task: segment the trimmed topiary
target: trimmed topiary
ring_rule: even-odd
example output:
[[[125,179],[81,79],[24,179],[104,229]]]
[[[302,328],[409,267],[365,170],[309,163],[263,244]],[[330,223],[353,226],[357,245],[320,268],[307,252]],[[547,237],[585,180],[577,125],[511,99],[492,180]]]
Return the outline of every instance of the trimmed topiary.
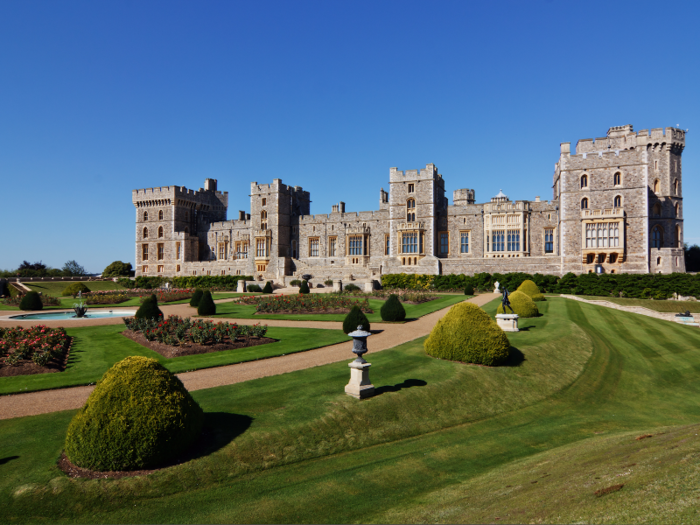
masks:
[[[255,284],[251,284],[246,286],[246,291],[249,292],[260,292],[262,291],[259,285]]]
[[[474,289],[473,285],[469,284],[465,286],[464,293],[466,295],[474,295]]]
[[[130,356],[117,363],[106,372],[98,383],[85,404],[74,417],[69,425],[65,445],[65,453],[69,460],[79,467],[101,471],[137,470],[157,467],[185,452],[200,434],[204,419],[203,411],[193,399],[180,380],[167,370],[155,359],[138,356]]]
[[[135,314],[135,318],[155,319],[164,317],[162,311],[159,309],[156,296],[152,295],[145,299]]]
[[[301,280],[295,279],[290,281],[289,285],[293,287],[297,287],[301,286]]]
[[[529,296],[533,301],[546,301],[545,297],[540,291],[536,284],[531,280],[524,280],[521,284],[516,291],[522,292]]]
[[[308,284],[306,280],[303,280],[301,283],[299,290],[299,293],[302,294],[309,294],[310,292],[310,290]]]
[[[427,354],[437,358],[449,360],[493,366],[501,364],[508,358],[510,351],[510,344],[506,335],[491,317],[479,307],[471,303],[465,303],[454,305],[445,316],[439,320],[424,343],[424,348]]]
[[[354,284],[350,283],[351,284],[348,284],[343,287],[345,292],[354,292],[361,291],[360,287]]]
[[[216,305],[213,300],[210,290],[204,292],[201,300],[198,307],[198,315],[203,316],[208,316],[216,314]]]
[[[358,326],[362,326],[362,330],[370,331],[370,324],[367,318],[360,308],[356,304],[346,316],[343,322],[343,331],[347,334],[358,329]]]
[[[63,296],[76,296],[79,292],[86,293],[91,291],[84,283],[80,282],[76,282],[71,284],[64,289],[61,294]]]
[[[273,292],[272,286],[270,281],[267,281],[263,289],[262,290],[263,293],[268,294],[272,294]]]
[[[22,298],[19,305],[19,309],[28,311],[35,310],[43,310],[43,304],[40,296],[38,292],[34,291],[30,291],[25,294]]]
[[[380,310],[381,317],[383,321],[396,322],[405,320],[406,314],[405,309],[395,294],[391,294],[383,304]]]
[[[197,307],[198,306],[203,294],[203,290],[199,288],[197,288],[194,293],[193,297],[191,299],[189,304],[193,307]]]
[[[509,299],[513,310],[516,314],[523,318],[535,317],[539,315],[539,311],[536,305],[528,295],[520,291],[516,291],[509,295]],[[503,312],[503,306],[499,304],[497,311],[498,314],[507,313],[512,313],[509,308],[507,312]]]

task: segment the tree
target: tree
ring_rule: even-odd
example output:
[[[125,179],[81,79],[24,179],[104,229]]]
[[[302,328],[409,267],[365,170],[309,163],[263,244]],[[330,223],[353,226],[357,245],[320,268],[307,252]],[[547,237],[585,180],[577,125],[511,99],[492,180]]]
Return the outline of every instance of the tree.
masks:
[[[46,270],[47,267],[41,261],[33,263],[30,263],[26,260],[22,262],[22,263],[18,268],[17,270],[32,270],[37,271]]]
[[[685,264],[687,272],[700,272],[700,247],[696,244],[689,247],[687,243],[684,246]]]
[[[103,270],[102,275],[103,278],[114,277],[120,277],[122,276],[129,277],[132,271],[132,267],[131,263],[125,263],[121,261],[114,261]]]
[[[75,260],[71,260],[66,262],[62,269],[63,273],[67,276],[83,276],[87,274],[84,268],[80,265]]]

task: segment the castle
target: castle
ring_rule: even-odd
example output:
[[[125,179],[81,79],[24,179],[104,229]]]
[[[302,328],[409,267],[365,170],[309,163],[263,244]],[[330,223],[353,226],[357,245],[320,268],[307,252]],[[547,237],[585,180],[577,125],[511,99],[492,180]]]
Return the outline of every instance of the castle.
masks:
[[[253,275],[257,279],[286,283],[303,275],[312,275],[312,284],[334,279],[370,282],[388,273],[457,274],[524,272],[546,274],[684,272],[681,158],[685,143],[685,132],[673,127],[634,132],[631,125],[610,128],[605,137],[579,140],[572,155],[569,143],[562,143],[560,157],[554,168],[552,200],[511,200],[501,191],[487,203],[477,203],[473,189],[456,189],[451,206],[445,196],[444,180],[433,163],[420,170],[390,169],[389,191],[380,190],[378,211],[347,212],[343,202],[333,205],[331,213],[310,215],[310,193],[274,178],[271,184],[251,183],[250,214],[240,210],[237,219],[227,220],[228,192],[217,191],[217,181],[209,178],[198,192],[178,186],[134,190],[131,197],[136,210],[136,276]]]

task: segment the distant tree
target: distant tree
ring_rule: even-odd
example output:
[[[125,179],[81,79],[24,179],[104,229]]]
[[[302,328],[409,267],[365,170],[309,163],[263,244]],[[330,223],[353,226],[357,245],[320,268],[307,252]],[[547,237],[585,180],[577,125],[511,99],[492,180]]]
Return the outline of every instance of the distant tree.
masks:
[[[130,276],[132,271],[132,267],[131,263],[125,263],[121,261],[114,261],[103,270],[102,275],[103,278],[113,277]]]
[[[37,271],[46,270],[47,267],[41,261],[33,263],[29,263],[26,259],[17,269],[18,271],[23,270],[32,270]]]
[[[700,272],[700,247],[696,244],[689,247],[687,243],[684,246],[685,264],[687,272]]]
[[[80,265],[74,260],[71,260],[66,262],[62,269],[64,275],[69,276],[83,276],[87,274],[84,268]]]

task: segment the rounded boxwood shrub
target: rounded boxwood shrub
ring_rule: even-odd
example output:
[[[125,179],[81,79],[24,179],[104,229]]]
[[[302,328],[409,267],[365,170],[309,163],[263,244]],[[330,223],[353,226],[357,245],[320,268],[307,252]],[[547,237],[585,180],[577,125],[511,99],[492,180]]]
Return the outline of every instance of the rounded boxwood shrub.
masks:
[[[362,330],[370,331],[370,324],[367,318],[360,308],[356,304],[346,316],[343,322],[343,331],[347,334],[358,329],[358,326],[362,326]]]
[[[382,320],[392,322],[402,321],[405,319],[406,315],[405,309],[395,294],[391,294],[381,307],[380,312]]]
[[[189,304],[193,307],[197,307],[198,306],[203,294],[203,290],[199,288],[197,288],[194,293],[194,294],[191,299]]]
[[[297,287],[301,286],[301,280],[295,279],[290,281],[289,285],[293,287]]]
[[[310,292],[310,290],[308,284],[306,280],[303,280],[301,283],[299,290],[299,293],[302,294],[309,294]]]
[[[71,284],[64,289],[61,294],[63,296],[76,296],[79,292],[86,293],[91,291],[84,283],[80,282],[76,282]]]
[[[474,295],[474,289],[473,285],[469,284],[468,283],[465,287],[464,292],[465,295]]]
[[[159,309],[156,296],[152,295],[145,299],[135,314],[135,318],[155,319],[164,317],[162,311]]]
[[[360,287],[354,284],[351,283],[344,286],[344,291],[350,292],[354,292],[361,291]]]
[[[447,314],[437,323],[424,343],[424,348],[427,354],[437,358],[493,366],[501,364],[508,358],[510,351],[510,344],[506,335],[491,317],[479,307],[471,303],[464,302],[453,306]]]
[[[332,279],[328,279],[324,281],[324,284],[327,286],[331,286],[335,283],[334,282]]]
[[[521,284],[516,291],[522,292],[529,296],[533,301],[546,301],[545,297],[540,291],[536,284],[531,280],[524,280]]]
[[[255,284],[251,284],[246,286],[246,291],[249,292],[261,292],[262,290],[259,285]]]
[[[102,377],[84,405],[72,419],[68,429],[65,445],[65,452],[70,461],[80,467],[98,471],[133,470],[157,467],[185,452],[200,434],[204,419],[203,411],[193,399],[180,380],[167,370],[155,359],[132,355],[115,364]]]
[[[43,305],[39,293],[35,291],[30,291],[25,294],[22,298],[18,307],[22,310],[43,310]]]
[[[216,305],[214,302],[210,291],[206,290],[203,294],[200,302],[198,306],[198,315],[203,316],[207,316],[216,314]]]
[[[262,290],[263,293],[268,294],[274,293],[273,292],[272,286],[270,281],[267,281],[263,289]]]
[[[522,318],[527,318],[539,316],[539,311],[536,305],[528,295],[520,291],[516,291],[509,295],[510,305],[514,312]],[[498,314],[506,313],[510,314],[511,312],[509,308],[507,312],[503,312],[503,306],[499,304],[497,311]]]

